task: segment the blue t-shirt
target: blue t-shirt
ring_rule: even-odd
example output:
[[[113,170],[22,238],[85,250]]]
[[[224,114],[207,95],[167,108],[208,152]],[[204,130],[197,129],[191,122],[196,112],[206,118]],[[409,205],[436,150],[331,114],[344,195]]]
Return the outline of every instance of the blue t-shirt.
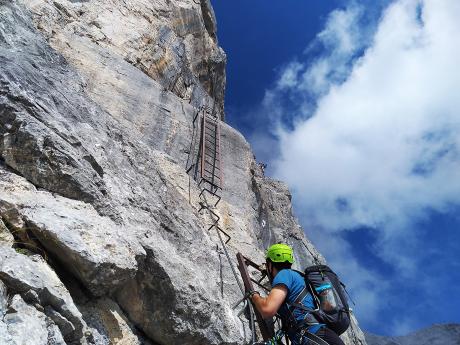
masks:
[[[305,279],[297,272],[290,269],[283,269],[277,273],[272,282],[272,287],[283,285],[287,288],[287,296],[285,302],[289,304],[294,303],[299,295],[305,289]],[[298,321],[304,320],[309,314],[309,312],[296,307],[293,312],[294,318]],[[306,308],[313,309],[315,308],[313,298],[311,294],[307,293],[301,302]],[[278,313],[282,319],[287,320],[291,313],[284,302],[278,312]],[[316,324],[308,327],[308,332],[315,333],[324,325],[320,324]],[[288,334],[292,341],[293,334]]]

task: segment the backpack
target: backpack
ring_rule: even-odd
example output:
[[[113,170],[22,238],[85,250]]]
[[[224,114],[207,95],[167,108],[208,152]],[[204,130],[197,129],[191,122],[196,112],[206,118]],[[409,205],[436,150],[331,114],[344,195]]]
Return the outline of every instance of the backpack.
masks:
[[[314,311],[313,313],[315,317],[320,323],[324,323],[329,328],[339,335],[345,332],[348,328],[350,324],[349,305],[345,295],[344,286],[340,281],[337,275],[326,265],[315,265],[315,266],[306,267],[304,275],[307,285],[311,284],[315,294],[319,301],[319,310]]]

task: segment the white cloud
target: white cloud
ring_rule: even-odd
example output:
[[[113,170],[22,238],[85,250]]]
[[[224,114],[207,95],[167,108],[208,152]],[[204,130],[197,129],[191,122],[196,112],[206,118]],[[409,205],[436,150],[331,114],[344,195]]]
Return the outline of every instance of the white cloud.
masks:
[[[398,0],[389,6],[382,17],[368,47],[359,59],[355,57],[367,39],[359,34],[358,23],[362,12],[356,7],[334,12],[327,23],[327,27],[317,38],[331,51],[309,65],[296,62],[287,66],[278,83],[267,95],[265,106],[276,103],[274,119],[283,117],[283,108],[278,98],[295,95],[298,114],[293,131],[279,125],[275,131],[279,139],[280,155],[271,162],[275,176],[288,182],[295,194],[298,212],[303,222],[325,232],[318,240],[323,248],[330,244],[334,250],[328,252],[329,260],[336,264],[347,261],[360,276],[351,275],[362,284],[373,284],[378,277],[358,265],[351,255],[339,250],[346,243],[338,237],[343,229],[350,229],[362,226],[378,229],[379,235],[377,254],[408,275],[415,274],[418,261],[423,255],[418,253],[417,230],[413,223],[424,218],[427,210],[445,211],[460,203],[460,76],[458,65],[460,58],[460,46],[457,41],[460,33],[460,2],[456,0]],[[368,305],[378,306],[377,294],[367,293]]]
[[[270,142],[277,153],[279,143],[273,141],[273,136],[282,136],[287,123],[291,119],[304,119],[312,114],[316,106],[311,101],[326,93],[332,84],[343,81],[352,67],[351,63],[358,51],[364,47],[367,42],[367,37],[363,32],[363,27],[359,24],[363,14],[363,9],[354,3],[347,8],[335,10],[329,16],[324,30],[317,35],[316,39],[306,50],[306,56],[320,46],[325,55],[315,57],[308,66],[295,60],[284,66],[274,87],[266,92],[260,107],[250,113],[250,117],[256,119],[262,118],[269,121],[270,125],[268,129],[264,126],[254,132],[249,139],[260,159],[267,161],[272,159],[274,151],[266,149],[266,143]],[[286,98],[290,99],[294,98],[295,109],[285,110],[286,103],[281,102]]]
[[[304,66],[298,62],[294,61],[288,64],[288,66],[284,68],[283,72],[277,82],[277,88],[278,90],[294,88],[298,87],[298,75],[304,68]]]
[[[317,35],[316,39],[305,52],[313,51],[318,46],[323,47],[323,51],[329,52],[324,56],[318,57],[311,62],[308,67],[296,61],[289,63],[284,69],[276,85],[277,91],[286,90],[295,90],[309,93],[315,96],[321,95],[327,91],[331,83],[341,81],[346,77],[350,68],[349,63],[366,42],[365,36],[359,23],[363,13],[362,8],[354,4],[345,9],[339,9],[332,12],[329,16],[324,30]]]
[[[328,19],[325,29],[317,35],[317,43],[322,44],[330,53],[329,55],[318,59],[311,64],[304,72],[302,76],[302,80],[299,86],[302,90],[318,95],[328,91],[329,85],[333,82],[341,81],[347,75],[349,67],[348,63],[357,51],[363,47],[364,39],[359,23],[360,18],[362,14],[362,8],[355,5],[353,5],[345,10],[336,10],[331,13]]]

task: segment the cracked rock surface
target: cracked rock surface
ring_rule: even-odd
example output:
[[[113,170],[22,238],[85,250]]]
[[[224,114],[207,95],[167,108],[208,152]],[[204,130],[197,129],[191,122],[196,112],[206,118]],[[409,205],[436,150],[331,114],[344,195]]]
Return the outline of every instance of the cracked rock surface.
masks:
[[[231,269],[238,251],[261,263],[266,245],[283,240],[294,246],[299,268],[324,259],[306,237],[293,215],[289,191],[283,183],[265,177],[245,139],[239,132],[222,122],[221,137],[224,183],[221,202],[213,211],[220,216],[220,225],[232,239],[228,242],[229,262],[215,229],[208,231],[213,221],[205,210],[200,210],[200,186],[185,172],[193,131],[192,120],[199,105],[209,105],[223,120],[223,104],[225,55],[217,44],[215,18],[209,1],[165,0],[86,1],[0,0],[0,338],[6,344],[23,344],[27,336],[25,325],[30,324],[34,344],[197,344],[244,344],[250,342],[250,331],[244,316],[238,318],[232,307],[242,295]],[[344,335],[347,345],[353,343]]]
[[[160,83],[163,89],[171,91],[188,103],[198,106],[204,104],[211,107],[216,100],[216,107],[222,115],[224,101],[226,56],[222,49],[217,45],[215,16],[209,0],[197,1],[133,0],[118,1],[114,0],[91,1],[41,0],[25,0],[34,15],[34,22],[50,41],[53,47],[59,47],[64,56],[71,57],[74,40],[78,37],[83,37],[114,53]]]

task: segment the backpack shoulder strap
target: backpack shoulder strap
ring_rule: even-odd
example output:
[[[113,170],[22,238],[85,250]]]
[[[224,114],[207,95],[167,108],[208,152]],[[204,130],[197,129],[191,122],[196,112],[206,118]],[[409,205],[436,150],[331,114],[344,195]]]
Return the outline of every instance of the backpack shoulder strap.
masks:
[[[297,297],[295,301],[291,303],[286,303],[288,307],[288,308],[292,313],[293,309],[298,308],[308,312],[314,312],[315,310],[308,308],[301,303],[303,299],[309,292],[307,287],[305,287],[300,293]]]
[[[305,283],[305,287],[297,297],[292,305],[300,308],[310,312],[314,312],[319,310],[320,303],[319,301],[317,292],[311,284],[306,274],[303,272],[296,270],[292,271],[296,272],[304,278]],[[315,307],[315,309],[311,309],[307,308],[300,303],[303,299],[309,292],[311,293],[314,301]]]
[[[316,297],[313,293],[312,296],[317,307],[316,309],[312,309],[305,306],[301,303],[305,296],[309,293],[311,293],[312,288],[308,284],[306,281],[306,285],[296,298],[294,302],[293,303],[289,303],[285,302],[289,310],[291,311],[296,308],[298,308],[311,313],[317,312],[319,309],[319,304],[316,300]]]

